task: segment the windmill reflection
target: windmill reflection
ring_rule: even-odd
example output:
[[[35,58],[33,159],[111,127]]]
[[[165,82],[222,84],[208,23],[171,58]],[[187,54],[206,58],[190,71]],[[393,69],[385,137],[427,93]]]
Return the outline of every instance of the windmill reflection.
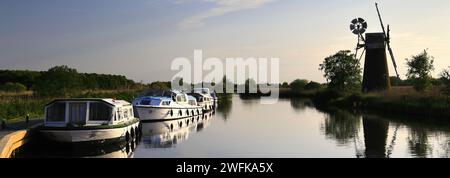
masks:
[[[363,116],[362,120],[363,120],[364,139],[365,147],[365,157],[370,158],[383,158],[387,157],[386,151],[386,143],[388,135],[389,126],[389,122],[379,118],[371,116]]]
[[[200,116],[196,116],[182,119],[168,121],[152,122],[146,123],[142,123],[142,142],[145,148],[169,148],[173,147],[189,138],[190,133],[200,132],[210,124],[212,116],[216,113],[211,112]]]
[[[370,158],[386,158],[390,156],[395,145],[396,141],[398,126],[394,129],[390,142],[388,142],[389,122],[379,117],[367,115],[359,116],[343,110],[328,110],[328,114],[322,126],[322,130],[327,137],[336,140],[338,145],[343,146],[353,146],[355,150],[355,156],[359,158],[363,157]]]

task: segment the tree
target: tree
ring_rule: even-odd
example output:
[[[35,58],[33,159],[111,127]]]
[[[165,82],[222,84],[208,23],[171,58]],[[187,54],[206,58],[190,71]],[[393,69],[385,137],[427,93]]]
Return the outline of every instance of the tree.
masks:
[[[308,81],[307,80],[297,79],[295,80],[290,83],[290,87],[292,91],[300,91],[305,89],[305,87],[308,83]]]
[[[406,59],[408,68],[407,75],[406,73],[407,78],[413,81],[414,87],[417,91],[424,91],[428,89],[432,86],[431,82],[432,78],[430,74],[434,69],[433,62],[434,64],[434,58],[433,56],[429,56],[426,50],[423,51],[423,52],[419,54],[414,56],[413,55],[411,59]]]
[[[450,94],[450,67],[449,65],[448,69],[445,69],[441,72],[440,77],[441,77],[440,79],[445,86],[446,86],[445,91],[446,94]]]
[[[323,63],[319,65],[321,70],[325,72],[324,76],[327,80],[329,88],[340,91],[353,91],[360,88],[361,84],[361,68],[359,62],[349,50],[341,50],[335,54],[324,59]]]
[[[283,88],[289,88],[289,86],[288,82],[283,82],[281,86]]]
[[[305,87],[306,90],[314,90],[321,89],[322,87],[322,85],[321,84],[317,82],[312,81],[308,83]]]
[[[69,67],[64,65],[62,66],[57,66],[50,69],[46,72],[41,75],[39,80],[34,89],[38,95],[45,96],[62,96],[66,97],[77,92],[81,89],[81,79],[76,69],[69,68]]]

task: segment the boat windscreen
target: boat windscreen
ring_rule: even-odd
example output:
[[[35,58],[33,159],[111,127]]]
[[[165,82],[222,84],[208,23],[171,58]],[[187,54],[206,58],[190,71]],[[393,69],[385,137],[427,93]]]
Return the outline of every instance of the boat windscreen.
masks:
[[[47,107],[46,116],[46,121],[51,122],[60,122],[65,121],[65,115],[66,107],[66,103],[61,102],[57,102]]]

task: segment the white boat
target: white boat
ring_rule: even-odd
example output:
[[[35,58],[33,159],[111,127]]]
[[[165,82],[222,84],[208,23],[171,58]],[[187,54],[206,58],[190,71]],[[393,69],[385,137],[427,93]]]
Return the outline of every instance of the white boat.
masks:
[[[194,88],[193,93],[190,93],[190,96],[191,95],[197,99],[198,105],[202,107],[205,112],[213,110],[215,106],[214,103],[214,98],[211,96],[209,88]]]
[[[197,100],[193,97],[179,91],[169,90],[149,90],[142,96],[137,98],[133,101],[133,105],[135,109],[136,113],[140,120],[145,122],[150,121],[152,122],[157,121],[171,120],[178,119],[200,115],[204,114],[203,113],[202,107],[197,104]]]
[[[51,102],[45,106],[45,117],[44,124],[39,130],[44,137],[45,138],[53,141],[74,143],[98,141],[102,142],[109,141],[121,141],[125,140],[128,142],[139,136],[140,131],[139,120],[134,117],[132,105],[126,101],[110,99],[59,99]]]

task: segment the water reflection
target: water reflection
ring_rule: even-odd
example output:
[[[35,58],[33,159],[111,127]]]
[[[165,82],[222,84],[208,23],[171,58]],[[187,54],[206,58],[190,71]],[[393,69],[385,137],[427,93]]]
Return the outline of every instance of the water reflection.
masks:
[[[410,133],[408,137],[408,144],[410,151],[411,154],[416,156],[417,157],[423,158],[428,157],[426,156],[430,154],[429,152],[430,150],[428,142],[428,134],[426,130],[422,128],[415,127],[411,127],[413,128],[410,128]]]
[[[389,126],[389,122],[379,118],[371,116],[363,116],[362,120],[363,120],[364,139],[365,147],[365,156],[368,158],[384,158],[387,156],[386,153],[386,144],[388,133]]]
[[[361,118],[357,116],[343,110],[333,109],[334,110],[329,110],[330,114],[326,114],[324,122],[321,128],[327,137],[336,140],[339,145],[345,145],[351,142],[355,139],[360,127]]]
[[[139,143],[139,140],[137,139],[130,142],[121,141],[117,141],[106,143],[93,143],[71,144],[63,144],[52,142],[45,141],[41,138],[37,138],[25,146],[25,150],[22,155],[17,155],[17,157],[22,158],[75,158],[133,158],[133,152]]]
[[[314,106],[313,102],[311,100],[307,99],[297,98],[292,98],[294,99],[290,99],[290,103],[292,108],[296,111],[302,111],[308,108],[313,108]]]
[[[320,107],[308,100],[296,99],[280,99],[278,103],[273,105],[262,105],[258,99],[247,99],[243,101],[238,95],[234,95],[229,101],[223,100],[219,102],[216,115],[209,113],[204,117],[194,117],[171,121],[147,123],[142,124],[142,137],[137,143],[121,145],[103,144],[93,148],[61,148],[44,146],[30,150],[27,157],[164,157],[171,157],[175,158],[188,157],[212,158],[217,157],[267,157],[271,158],[300,157],[362,157],[375,158],[406,157],[450,157],[450,123],[418,122],[411,118],[396,117],[363,112]]]
[[[218,101],[218,106],[216,110],[218,114],[220,114],[224,120],[228,120],[230,114],[232,110],[232,98],[228,97],[224,97],[224,98]]]
[[[144,148],[148,149],[155,148],[171,148],[184,141],[189,138],[190,133],[199,132],[201,131],[209,125],[214,112],[210,112],[201,116],[197,116],[181,119],[168,121],[156,122],[142,123],[142,143],[144,144]]]

